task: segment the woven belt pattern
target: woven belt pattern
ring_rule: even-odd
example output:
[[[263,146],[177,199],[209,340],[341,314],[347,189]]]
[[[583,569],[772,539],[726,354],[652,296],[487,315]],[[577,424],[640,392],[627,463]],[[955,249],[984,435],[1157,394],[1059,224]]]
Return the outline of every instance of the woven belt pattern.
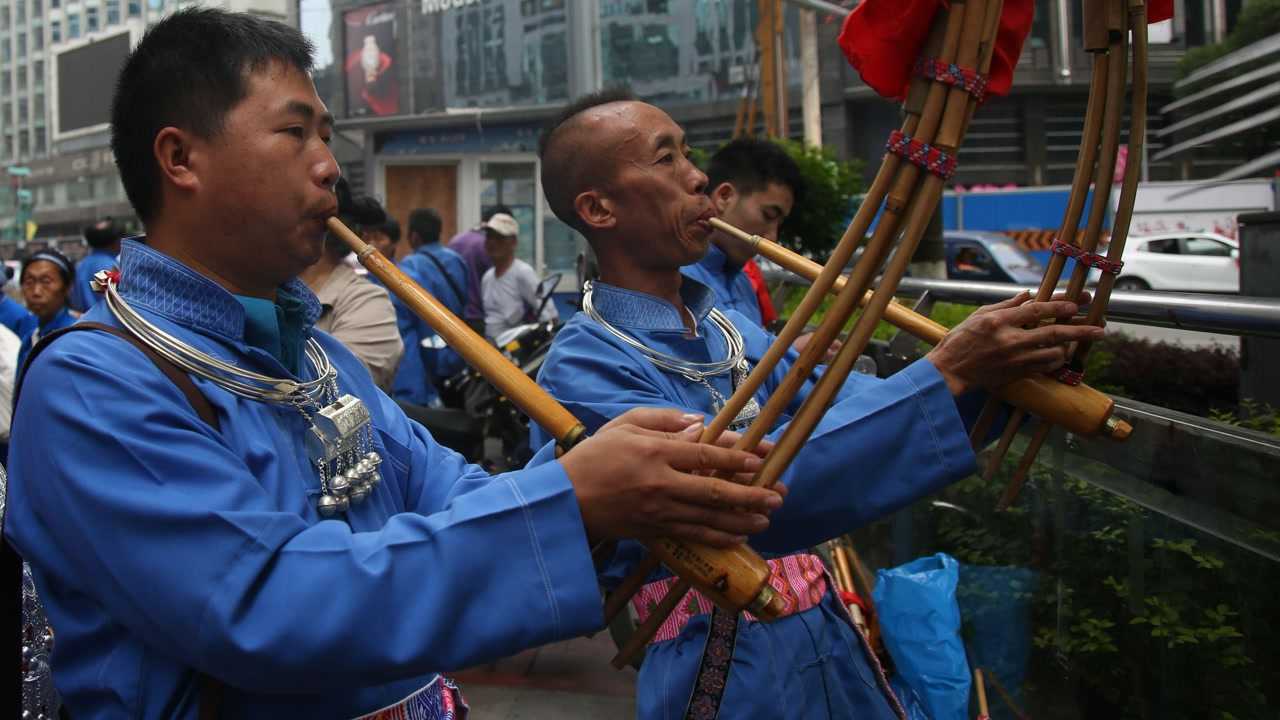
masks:
[[[768,560],[771,571],[769,583],[774,589],[788,599],[788,608],[784,616],[802,612],[819,604],[827,588],[824,565],[817,555],[805,553]],[[715,605],[700,592],[692,590],[663,623],[651,643],[663,642],[677,637],[693,617],[710,613]],[[671,577],[645,585],[631,600],[640,622],[644,621],[678,579]],[[757,620],[745,610],[742,615],[749,621]]]

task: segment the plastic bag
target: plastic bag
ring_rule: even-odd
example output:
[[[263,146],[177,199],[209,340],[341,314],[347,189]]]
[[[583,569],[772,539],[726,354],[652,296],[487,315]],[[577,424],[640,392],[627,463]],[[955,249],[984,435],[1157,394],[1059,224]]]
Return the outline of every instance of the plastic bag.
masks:
[[[940,554],[918,559],[900,567],[878,572],[878,580],[873,595],[885,644],[894,661],[901,680],[916,692],[931,720],[967,720],[971,677],[960,632],[961,618],[955,595],[959,579],[959,563],[947,554]]]

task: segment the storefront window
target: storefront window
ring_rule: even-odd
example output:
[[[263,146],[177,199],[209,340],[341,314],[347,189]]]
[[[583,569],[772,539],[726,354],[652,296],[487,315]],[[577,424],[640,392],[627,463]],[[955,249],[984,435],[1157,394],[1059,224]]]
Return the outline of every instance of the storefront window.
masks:
[[[543,104],[569,99],[566,3],[560,0],[416,0],[407,4],[387,1],[356,6],[325,0],[301,0],[300,11],[302,30],[317,46],[316,84],[327,104],[336,112],[350,117],[403,115],[436,112],[449,108],[490,107]]]
[[[490,162],[480,164],[480,202],[482,210],[498,205],[504,205],[510,208],[520,227],[517,256],[537,268],[536,237],[536,217],[535,212],[537,197],[535,177],[536,167],[535,163],[516,163]]]
[[[757,0],[688,0],[680,2],[657,2],[650,0],[600,0],[602,73],[605,85],[629,85],[643,98],[654,102],[707,101],[740,97],[746,84],[755,82],[759,59],[754,36],[758,19]],[[798,86],[800,78],[798,27],[798,11],[788,3],[785,12],[784,48],[789,85]]]

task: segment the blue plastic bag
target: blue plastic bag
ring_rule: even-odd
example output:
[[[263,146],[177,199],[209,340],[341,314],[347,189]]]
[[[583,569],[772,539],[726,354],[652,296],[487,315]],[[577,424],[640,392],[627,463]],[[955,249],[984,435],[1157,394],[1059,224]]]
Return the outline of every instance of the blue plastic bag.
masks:
[[[885,645],[893,659],[902,681],[916,692],[931,720],[967,720],[971,677],[960,632],[961,620],[955,592],[959,581],[959,563],[948,555],[940,553],[892,569],[879,571],[873,596]]]
[[[1020,706],[1024,701],[1022,689],[1027,673],[1032,649],[1031,604],[1038,582],[1037,573],[1026,567],[978,566],[964,564],[961,568],[957,597],[963,620],[970,631],[970,659],[988,675],[994,675]],[[996,704],[991,709],[993,718],[1013,717],[1002,705]]]

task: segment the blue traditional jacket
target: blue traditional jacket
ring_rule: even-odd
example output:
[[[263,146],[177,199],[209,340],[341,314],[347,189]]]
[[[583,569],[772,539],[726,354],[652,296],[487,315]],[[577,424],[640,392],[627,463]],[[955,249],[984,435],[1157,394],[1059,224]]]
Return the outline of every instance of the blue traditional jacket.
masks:
[[[791,490],[782,508],[771,515],[771,528],[750,540],[766,557],[798,552],[876,519],[971,472],[975,463],[960,413],[941,376],[929,362],[919,361],[886,380],[852,374],[810,439],[782,479]],[[817,606],[771,623],[741,622],[720,717],[726,720],[777,718],[896,718],[878,672],[834,594],[829,591]],[[558,333],[538,381],[592,430],[633,407],[668,406],[713,416],[713,395],[701,384],[658,369],[638,351],[622,342],[581,312]],[[706,286],[686,278],[680,295],[697,320],[697,337],[688,337],[676,307],[655,297],[596,282],[593,303],[606,320],[654,350],[701,363],[725,358],[727,350],[720,333],[707,318],[715,297]],[[696,615],[676,638],[650,645],[639,675],[637,705],[640,718],[683,718],[706,641],[710,616]],[[734,310],[726,314],[743,334],[747,359],[753,367],[774,339]],[[642,556],[638,542],[622,543],[602,582],[607,586],[617,583]],[[790,350],[756,397],[762,406],[798,356]],[[776,439],[813,386],[811,381],[792,403],[770,437]],[[726,399],[733,392],[728,376],[709,380]],[[535,440],[547,435],[536,428]]]
[[[711,243],[705,256],[699,262],[682,267],[681,272],[714,290],[716,298],[716,305],[723,310],[735,310],[758,326],[763,326],[763,321],[758,300],[750,279],[743,271],[743,267],[732,268],[724,252],[716,244]]]
[[[427,323],[410,310],[392,293],[392,298],[405,351],[393,382],[393,396],[398,400],[427,406],[439,404],[436,383],[448,378],[462,369],[463,362],[458,354],[450,348],[438,349],[424,348],[421,341],[434,337],[435,333]],[[437,243],[424,244],[400,261],[399,268],[461,318],[467,300],[468,284],[468,270],[463,257]],[[452,284],[447,280],[432,256],[448,271]],[[461,294],[453,289],[455,285]]]
[[[93,249],[76,264],[76,271],[70,300],[72,308],[83,313],[90,309],[101,300],[102,296],[93,292],[91,282],[95,275],[102,270],[108,270],[115,267],[117,262],[116,255],[108,250]]]
[[[13,332],[20,340],[24,338],[39,325],[38,320],[34,314],[29,311],[22,305],[0,291],[0,322]]]
[[[306,421],[292,408],[242,399],[199,377],[194,380],[218,413],[220,432],[203,422],[178,388],[131,344],[105,333],[83,332],[60,339],[37,359],[26,378],[14,421],[5,536],[31,564],[56,637],[52,663],[55,681],[73,718],[196,718],[199,696],[198,671],[224,682],[223,718],[348,718],[384,707],[431,681],[436,674],[598,628],[602,621],[598,586],[573,488],[548,447],[525,470],[492,477],[436,442],[375,387],[363,365],[334,338],[313,332],[338,371],[340,391],[358,396],[369,407],[384,480],[342,519],[321,520],[314,507],[319,483],[305,448]],[[231,294],[183,264],[130,240],[123,249],[121,295],[147,319],[185,342],[240,367],[277,377],[291,375],[273,356],[244,342],[245,312]],[[294,280],[281,289],[304,301],[309,324],[321,309],[306,286]],[[104,303],[86,319],[117,324]]]
[[[25,365],[26,359],[33,347],[41,339],[51,333],[69,326],[75,323],[77,319],[70,311],[69,307],[65,306],[47,322],[40,322],[34,314],[30,317],[36,318],[36,322],[22,338],[17,359],[17,368],[20,373]]]

